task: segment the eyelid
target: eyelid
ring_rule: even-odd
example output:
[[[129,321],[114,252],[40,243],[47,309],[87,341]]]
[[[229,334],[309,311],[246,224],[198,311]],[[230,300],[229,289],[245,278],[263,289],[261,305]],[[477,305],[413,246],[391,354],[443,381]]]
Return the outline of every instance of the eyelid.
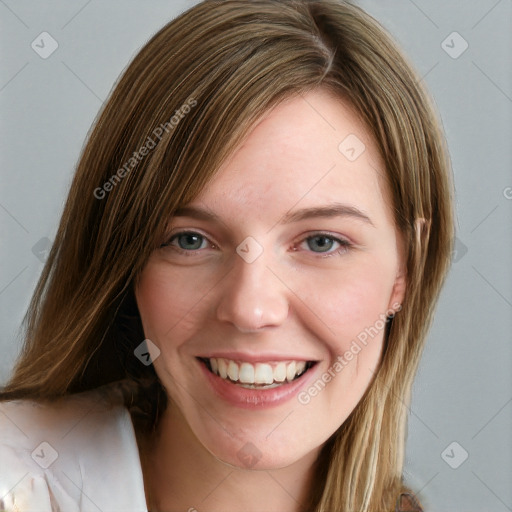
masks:
[[[302,234],[293,245],[293,250],[297,251],[299,246],[311,239],[319,236],[323,236],[334,241],[341,245],[337,249],[327,252],[317,252],[309,250],[305,250],[304,252],[308,252],[318,258],[324,258],[346,252],[354,247],[354,243],[347,237],[339,234],[326,231],[314,231]]]
[[[186,234],[195,234],[200,236],[208,242],[210,246],[215,248],[219,245],[213,241],[211,237],[203,232],[199,229],[195,228],[176,228],[168,232],[167,232],[163,238],[164,241],[158,246],[161,248],[170,246],[171,241],[178,236]],[[186,251],[189,252],[196,252],[194,251]],[[202,250],[198,249],[197,251]]]
[[[297,237],[297,242],[301,242],[318,236],[324,236],[344,244],[350,245],[354,245],[350,238],[344,235],[337,233],[331,232],[327,230],[319,230],[315,231],[309,231],[302,234]]]

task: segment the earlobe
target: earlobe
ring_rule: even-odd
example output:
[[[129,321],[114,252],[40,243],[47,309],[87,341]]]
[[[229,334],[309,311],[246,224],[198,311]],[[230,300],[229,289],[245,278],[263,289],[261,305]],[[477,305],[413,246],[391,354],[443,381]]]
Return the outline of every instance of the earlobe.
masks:
[[[403,234],[399,233],[397,237],[398,268],[396,272],[394,283],[388,306],[388,310],[396,311],[400,309],[405,296],[406,288],[407,284],[406,245]]]
[[[407,283],[407,276],[405,268],[401,265],[397,273],[393,287],[393,289],[388,306],[388,310],[398,311],[400,309],[405,296],[406,289]]]
[[[397,272],[389,305],[389,309],[396,309],[397,305],[401,307],[403,301],[405,296],[408,281],[406,261],[407,259],[403,239],[400,239],[398,250],[399,248],[400,259],[399,268]],[[414,226],[414,231],[413,242],[415,245],[416,260],[420,259],[427,244],[430,232],[430,221],[422,217],[415,219]]]

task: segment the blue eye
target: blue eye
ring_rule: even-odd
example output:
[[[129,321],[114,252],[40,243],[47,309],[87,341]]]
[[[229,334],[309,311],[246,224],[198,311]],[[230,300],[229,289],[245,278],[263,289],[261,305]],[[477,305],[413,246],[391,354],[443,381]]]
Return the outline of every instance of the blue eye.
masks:
[[[201,235],[197,233],[191,232],[184,232],[174,235],[165,245],[173,246],[185,251],[195,251],[207,247],[207,240]]]
[[[328,252],[332,249],[336,242],[333,238],[322,235],[316,235],[318,236],[311,237],[306,240],[308,247],[311,251],[316,252],[323,253]]]
[[[342,253],[348,250],[351,244],[345,240],[336,238],[327,234],[322,233],[307,237],[301,244],[304,251],[307,250],[318,254],[333,255],[337,253]]]

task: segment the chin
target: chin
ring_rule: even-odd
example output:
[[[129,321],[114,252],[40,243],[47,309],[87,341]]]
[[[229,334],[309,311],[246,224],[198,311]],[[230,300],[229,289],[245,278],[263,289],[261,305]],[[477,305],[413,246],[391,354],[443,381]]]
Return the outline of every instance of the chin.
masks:
[[[254,470],[275,470],[288,467],[309,455],[316,456],[322,446],[307,446],[302,442],[298,442],[296,436],[290,434],[288,439],[296,439],[295,443],[287,442],[282,438],[271,439],[268,435],[270,430],[266,430],[260,434],[253,433],[249,436],[238,435],[235,440],[228,436],[223,436],[223,439],[209,439],[204,442],[200,440],[205,448],[217,459],[225,464],[239,469]]]

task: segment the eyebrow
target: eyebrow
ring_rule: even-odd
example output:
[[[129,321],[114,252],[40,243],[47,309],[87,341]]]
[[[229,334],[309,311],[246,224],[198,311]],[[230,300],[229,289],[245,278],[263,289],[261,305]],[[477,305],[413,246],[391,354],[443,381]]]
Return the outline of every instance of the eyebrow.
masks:
[[[286,224],[314,218],[350,217],[365,222],[374,227],[374,225],[369,216],[356,207],[339,203],[333,203],[328,205],[303,209],[289,212],[283,216],[279,223]]]
[[[356,207],[340,203],[332,203],[332,204],[302,209],[288,212],[277,222],[283,224],[288,224],[310,219],[317,218],[350,217],[364,222],[374,227],[376,227],[368,215]],[[220,222],[220,217],[208,210],[201,208],[190,206],[184,206],[175,212],[174,217],[188,217],[200,220]]]
[[[217,215],[212,212],[202,208],[189,206],[185,206],[176,210],[172,217],[188,217],[199,220],[203,220],[207,221],[210,220],[219,221],[220,219]]]

